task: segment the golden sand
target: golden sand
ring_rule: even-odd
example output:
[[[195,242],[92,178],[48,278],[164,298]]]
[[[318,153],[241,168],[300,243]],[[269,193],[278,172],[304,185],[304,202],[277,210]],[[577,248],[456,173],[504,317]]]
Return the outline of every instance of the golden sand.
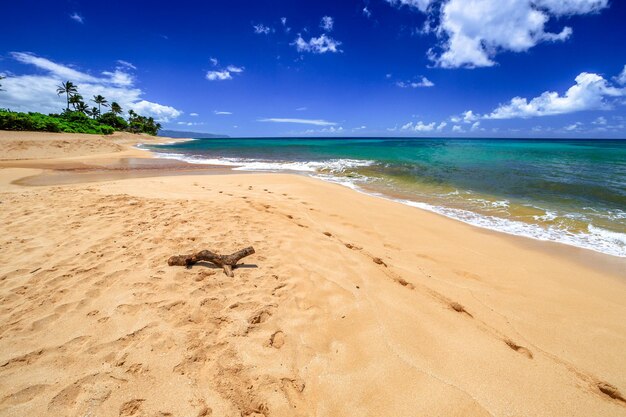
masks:
[[[0,132],[0,159],[0,185],[0,416],[353,416],[626,416],[626,269],[623,260],[568,247],[489,232],[430,213],[302,176],[277,174],[210,175],[164,175],[118,180],[92,178],[81,184],[25,186],[23,178],[55,177],[48,169],[76,164],[107,167],[129,157],[150,157],[128,146],[144,139],[122,134],[112,138]],[[257,250],[231,278],[207,264],[188,269],[166,265],[169,256],[207,248],[227,254],[250,244]]]

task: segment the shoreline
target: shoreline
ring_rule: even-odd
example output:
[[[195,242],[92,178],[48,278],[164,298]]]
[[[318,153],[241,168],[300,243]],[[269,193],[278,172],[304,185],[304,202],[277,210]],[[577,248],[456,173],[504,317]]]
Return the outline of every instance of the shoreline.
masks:
[[[619,318],[626,316],[624,270],[607,260],[621,258],[482,229],[434,213],[365,194],[307,176],[287,174],[231,173],[224,175],[158,175],[159,168],[145,170],[154,176],[35,186],[19,185],[19,179],[45,173],[44,163],[117,167],[126,156],[124,147],[116,153],[85,143],[58,159],[15,162],[0,161],[0,220],[4,226],[0,247],[0,415],[116,415],[132,406],[137,415],[311,415],[438,415],[472,417],[517,415],[578,417],[624,415],[626,404],[620,399],[626,391],[626,324]],[[188,269],[167,266],[168,256],[207,249],[229,254],[250,244],[257,250],[231,278],[207,264]],[[58,140],[71,140],[68,136],[36,144],[54,149]],[[6,136],[0,131],[0,146],[8,146]],[[84,176],[80,168],[69,176]]]
[[[487,213],[480,213],[470,210],[436,205],[426,202],[413,200],[409,197],[385,190],[370,188],[344,177],[293,168],[262,168],[258,169],[248,166],[245,161],[240,165],[233,161],[219,161],[215,159],[210,159],[205,162],[201,159],[196,160],[184,154],[166,153],[161,153],[156,150],[151,150],[156,158],[167,161],[173,160],[198,166],[207,164],[214,167],[221,167],[234,173],[283,173],[308,176],[325,182],[338,184],[358,192],[440,215],[450,219],[482,229],[515,237],[530,239],[534,241],[554,243],[588,251],[625,260],[623,264],[626,269],[626,254],[623,249],[612,247],[606,247],[607,243],[606,239],[602,233],[608,234],[615,233],[610,231],[596,228],[592,231],[564,234],[560,231],[555,231],[550,228],[546,229],[539,224],[501,217],[493,216]],[[276,162],[276,166],[283,164],[290,165],[285,162]]]
[[[536,244],[537,251],[548,250],[584,265],[599,267],[607,273],[614,273],[626,279],[626,257],[603,252],[597,249],[564,242],[511,232],[477,224],[442,213],[434,209],[421,207],[419,202],[415,202],[376,191],[364,189],[357,185],[349,185],[304,172],[292,171],[234,170],[243,166],[198,163],[175,157],[160,157],[158,152],[141,147],[152,144],[167,144],[192,141],[199,139],[158,137],[122,133],[109,136],[115,139],[115,136],[122,137],[117,141],[123,146],[123,150],[111,153],[88,155],[65,158],[0,160],[0,169],[12,167],[42,169],[37,174],[15,180],[15,185],[34,186],[43,186],[77,184],[92,182],[111,181],[135,178],[148,178],[164,176],[215,175],[261,175],[282,174],[303,176],[327,183],[337,185],[367,196],[384,200],[436,215],[445,219],[472,227],[479,231],[499,235],[503,235],[531,248]],[[36,135],[44,136],[49,134],[35,132]],[[155,142],[146,142],[146,138]],[[34,132],[23,132],[28,135]],[[9,134],[16,132],[5,132]]]

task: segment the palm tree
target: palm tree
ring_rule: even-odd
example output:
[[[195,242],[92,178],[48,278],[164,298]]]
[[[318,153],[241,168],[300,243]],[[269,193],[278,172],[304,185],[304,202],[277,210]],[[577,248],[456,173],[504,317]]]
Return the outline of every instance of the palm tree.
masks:
[[[86,114],[89,112],[89,108],[87,104],[82,101],[78,102],[75,107],[76,111]]]
[[[112,102],[110,108],[111,108],[111,112],[115,115],[121,114],[122,113],[122,109],[120,105],[116,102]]]
[[[94,96],[92,101],[98,104],[98,113],[101,113],[101,106],[103,106],[107,107],[108,105],[108,101],[101,95],[98,95]]]
[[[69,112],[70,96],[75,94],[76,92],[77,94],[77,88],[71,81],[67,81],[58,86],[57,91],[57,95],[66,94],[67,105],[67,109]]]
[[[79,94],[75,94],[70,97],[69,102],[73,106],[74,110],[76,110],[79,103],[83,103],[83,97]]]
[[[91,115],[93,119],[95,119],[99,116],[100,112],[100,110],[98,108],[94,107],[89,111],[89,115]]]

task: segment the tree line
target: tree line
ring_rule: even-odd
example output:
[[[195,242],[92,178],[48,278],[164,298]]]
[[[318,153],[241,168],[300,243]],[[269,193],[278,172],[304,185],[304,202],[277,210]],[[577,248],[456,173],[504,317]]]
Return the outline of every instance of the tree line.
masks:
[[[57,95],[66,95],[66,108],[65,112],[71,112],[70,105],[73,107],[73,111],[81,113],[103,123],[111,126],[117,130],[125,130],[134,133],[146,133],[156,135],[161,128],[160,123],[156,123],[152,117],[147,117],[139,115],[131,109],[128,112],[128,121],[120,116],[123,112],[122,107],[116,102],[112,102],[110,106],[106,98],[101,95],[94,95],[91,101],[99,107],[90,107],[84,101],[83,96],[79,94],[76,85],[70,81],[66,81],[57,87]],[[102,107],[110,107],[108,112],[102,114]]]
[[[156,122],[152,117],[141,116],[131,109],[128,113],[128,119],[122,118],[123,108],[116,102],[110,102],[102,95],[94,95],[91,100],[95,105],[90,106],[79,92],[77,87],[72,81],[65,81],[58,86],[56,91],[59,96],[65,96],[66,102],[66,107],[61,114],[51,114],[47,115],[31,112],[27,113],[13,112],[7,109],[0,109],[0,129],[7,130],[28,130],[79,133],[86,133],[109,134],[115,131],[126,131],[134,133],[144,133],[152,135],[156,135],[161,128],[161,124]],[[108,111],[102,112],[103,108],[108,108]],[[0,80],[6,77],[0,75]]]

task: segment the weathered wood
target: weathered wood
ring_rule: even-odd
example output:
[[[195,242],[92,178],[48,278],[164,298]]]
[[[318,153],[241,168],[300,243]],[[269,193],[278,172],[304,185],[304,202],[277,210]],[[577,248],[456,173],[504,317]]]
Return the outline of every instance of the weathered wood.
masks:
[[[196,263],[202,261],[206,261],[223,268],[225,274],[230,277],[234,276],[232,269],[236,268],[238,261],[245,257],[255,253],[254,247],[248,247],[228,255],[221,255],[208,250],[204,250],[193,254],[172,256],[168,260],[168,265],[173,266],[185,266],[189,268]]]

